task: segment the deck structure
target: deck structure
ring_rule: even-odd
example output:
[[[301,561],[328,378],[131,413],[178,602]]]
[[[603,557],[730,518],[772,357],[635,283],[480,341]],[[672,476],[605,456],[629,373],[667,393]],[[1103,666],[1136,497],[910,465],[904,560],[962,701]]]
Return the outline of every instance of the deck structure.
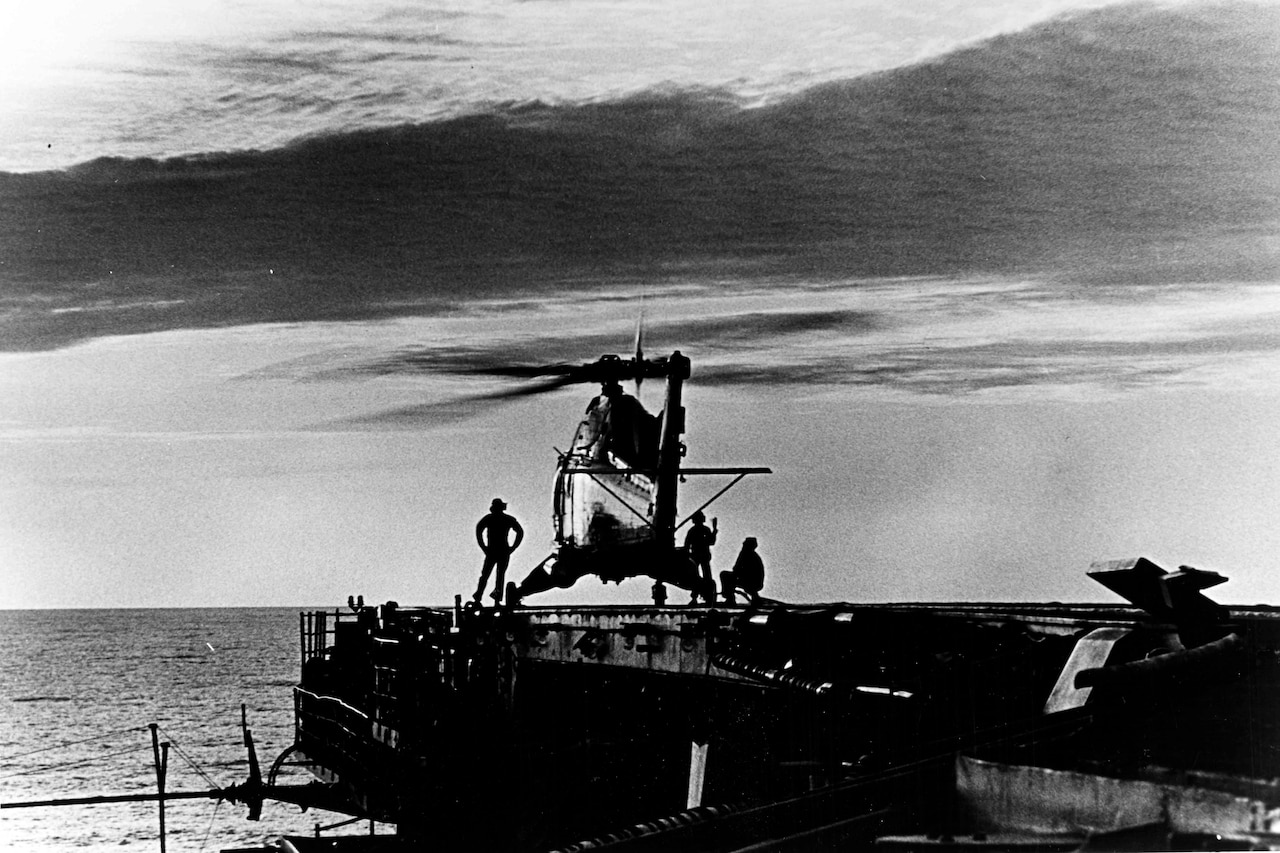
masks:
[[[1031,839],[1046,849],[1105,833],[1147,832],[1160,839],[1222,836],[1266,846],[1280,823],[1280,613],[1274,607],[1223,608],[1198,595],[1213,579],[1136,560],[1094,567],[1098,580],[1127,589],[1176,591],[1144,606],[957,604],[677,607],[362,608],[354,612],[307,613],[301,618],[302,676],[296,691],[296,743],[271,772],[288,762],[305,763],[350,814],[397,824],[396,844],[411,850],[430,838],[434,849],[582,850],[593,849],[799,849],[850,842],[919,847],[941,838]],[[1072,811],[1052,804],[1092,798],[1108,805]],[[1097,815],[1129,807],[1142,820]],[[1041,791],[1023,802],[1014,792]]]

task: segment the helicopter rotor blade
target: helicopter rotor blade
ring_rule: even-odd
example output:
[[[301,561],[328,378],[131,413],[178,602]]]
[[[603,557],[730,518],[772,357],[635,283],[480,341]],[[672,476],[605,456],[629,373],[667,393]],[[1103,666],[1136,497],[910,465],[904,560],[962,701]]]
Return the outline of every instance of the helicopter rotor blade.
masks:
[[[454,375],[487,376],[538,380],[531,382],[518,382],[493,391],[453,396],[443,399],[345,419],[323,426],[329,428],[353,424],[375,424],[391,427],[401,427],[454,421],[475,415],[480,404],[503,402],[550,392],[571,385],[583,383],[614,383],[629,379],[640,380],[647,376],[659,377],[667,375],[668,358],[646,359],[638,348],[638,359],[624,359],[612,354],[584,364],[514,365],[496,365],[449,371]]]
[[[470,399],[479,401],[486,400],[499,400],[527,396],[531,396],[556,390],[563,387],[585,381],[571,374],[553,376],[538,383],[516,386],[485,394],[474,395]]]
[[[606,355],[593,362],[574,365],[562,363],[543,365],[498,365],[474,368],[466,372],[472,375],[480,375],[539,380],[531,383],[519,384],[491,392],[471,395],[454,399],[449,405],[456,410],[458,406],[471,407],[478,403],[503,401],[542,394],[575,384],[598,383],[605,385],[631,379],[635,381],[637,397],[644,377],[662,377],[668,374],[668,358],[645,359],[643,355],[643,323],[638,324],[635,358],[623,359],[616,355]],[[419,407],[410,407],[409,415],[416,413]],[[424,409],[436,408],[428,404]]]
[[[498,405],[524,397],[546,393],[576,383],[574,379],[558,376],[536,383],[516,385],[494,391],[448,397],[437,400],[343,419],[317,426],[322,429],[331,429],[354,425],[376,425],[389,428],[408,428],[457,422],[477,415],[481,407],[487,404]]]
[[[468,372],[473,374],[519,378],[555,377],[562,384],[620,382],[624,380],[665,375],[667,358],[644,359],[641,352],[640,357],[633,359],[624,359],[614,355],[603,357],[597,361],[575,365],[560,364],[548,365],[514,365],[477,368]]]
[[[472,368],[466,372],[471,374],[520,378],[533,378],[545,376],[564,376],[571,375],[582,369],[583,365],[553,364],[549,365],[503,365]]]

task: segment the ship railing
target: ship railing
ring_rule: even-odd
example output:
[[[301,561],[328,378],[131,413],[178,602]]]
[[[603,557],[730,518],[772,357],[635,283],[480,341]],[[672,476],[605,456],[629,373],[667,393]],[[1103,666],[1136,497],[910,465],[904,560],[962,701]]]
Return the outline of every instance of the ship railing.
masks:
[[[372,723],[398,730],[410,721],[419,722],[442,711],[454,689],[458,667],[453,614],[447,610],[423,608],[402,609],[390,604],[348,613],[319,611],[300,614],[302,677],[300,687],[315,696],[330,697],[366,714]]]
[[[327,657],[336,642],[340,624],[356,623],[360,617],[359,613],[335,610],[304,612],[299,614],[301,664],[305,666],[307,662],[313,659]]]
[[[383,627],[373,633],[370,649],[370,661],[373,677],[369,697],[370,708],[381,723],[399,728],[409,720],[419,720],[440,712],[440,704],[453,688],[455,650],[451,631],[452,621],[446,611],[401,612],[393,619],[384,620]]]

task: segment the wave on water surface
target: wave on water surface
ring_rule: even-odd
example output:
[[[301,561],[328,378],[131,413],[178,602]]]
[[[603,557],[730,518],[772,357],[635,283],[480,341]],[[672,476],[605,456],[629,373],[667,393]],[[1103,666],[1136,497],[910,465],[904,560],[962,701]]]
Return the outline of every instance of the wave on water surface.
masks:
[[[0,176],[0,192],[7,199],[4,348],[37,350],[100,334],[260,322],[368,318],[441,309],[458,300],[599,281],[795,275],[803,278],[1026,273],[1118,282],[1272,278],[1280,268],[1273,238],[1280,218],[1280,140],[1272,130],[1280,108],[1280,8],[1242,2],[1216,5],[1112,7],[1070,15],[911,67],[814,87],[779,103],[753,108],[719,90],[654,91],[603,103],[507,105],[484,115],[306,139],[275,150],[152,160],[99,159],[64,172]]]

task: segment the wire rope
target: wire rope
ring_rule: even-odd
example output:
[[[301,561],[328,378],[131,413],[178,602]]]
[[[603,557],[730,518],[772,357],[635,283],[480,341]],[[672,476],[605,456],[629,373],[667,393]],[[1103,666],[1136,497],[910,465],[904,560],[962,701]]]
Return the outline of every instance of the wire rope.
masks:
[[[89,738],[61,743],[7,756],[0,758],[0,762],[8,763],[12,760],[71,746],[87,743],[125,733],[145,731],[147,727],[131,727],[100,734]]]
[[[219,799],[216,803],[203,839],[200,846],[199,850],[203,851],[207,843],[219,810],[224,801]]]
[[[318,833],[350,825],[364,820],[363,817],[357,816],[334,823],[322,826],[317,822],[314,830]]]
[[[87,764],[102,760],[148,749],[150,745],[140,745],[123,750],[74,761],[52,764],[0,776],[0,779],[5,779],[45,772],[52,770],[69,768]]]
[[[215,789],[221,790],[222,786],[217,783],[183,750],[170,733],[165,730],[161,727],[157,728],[168,738],[171,745],[175,750],[199,776]]]

